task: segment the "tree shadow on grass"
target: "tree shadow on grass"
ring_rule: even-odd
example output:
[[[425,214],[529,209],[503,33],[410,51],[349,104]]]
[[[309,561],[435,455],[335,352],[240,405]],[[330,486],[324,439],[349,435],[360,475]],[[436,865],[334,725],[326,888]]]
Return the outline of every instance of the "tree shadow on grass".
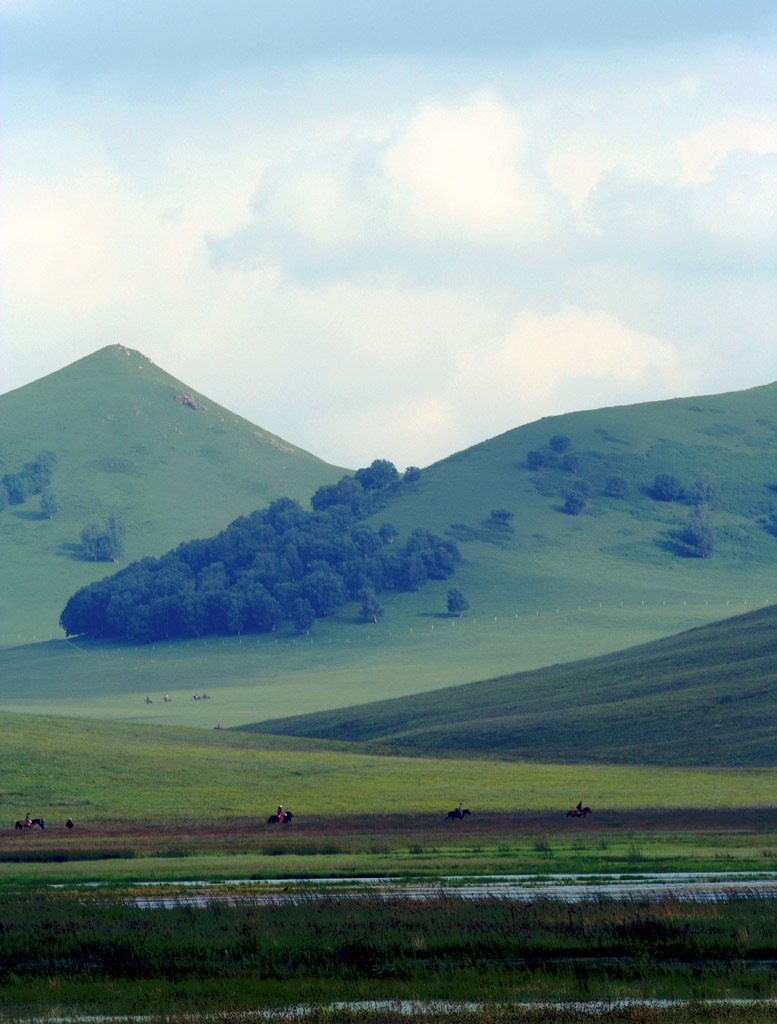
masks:
[[[64,542],[58,546],[57,553],[59,557],[66,557],[74,560],[83,561],[83,549],[81,544],[72,542]]]
[[[656,537],[654,543],[663,550],[678,557],[689,558],[694,558],[698,557],[693,550],[682,538],[682,532],[679,530],[670,530]]]
[[[14,509],[11,513],[14,517],[28,521],[39,521],[45,518],[41,513],[40,510],[33,510],[18,508],[20,509]]]

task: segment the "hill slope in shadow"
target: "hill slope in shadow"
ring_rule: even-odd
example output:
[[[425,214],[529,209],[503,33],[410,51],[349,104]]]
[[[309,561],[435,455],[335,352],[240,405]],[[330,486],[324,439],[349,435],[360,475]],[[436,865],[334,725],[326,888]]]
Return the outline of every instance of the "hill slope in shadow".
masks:
[[[777,726],[773,713],[777,689],[774,655],[777,608],[770,607],[611,655],[402,698],[255,725],[250,731],[339,741],[366,750],[391,750],[421,756],[479,756],[560,763],[751,766],[773,765],[777,754]]]

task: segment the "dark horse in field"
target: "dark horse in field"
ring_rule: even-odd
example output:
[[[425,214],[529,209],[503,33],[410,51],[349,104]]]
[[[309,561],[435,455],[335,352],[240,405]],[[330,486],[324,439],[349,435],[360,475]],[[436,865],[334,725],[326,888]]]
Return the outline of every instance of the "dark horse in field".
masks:
[[[31,828],[37,824],[43,830],[45,827],[45,818],[34,818],[30,819],[21,819],[16,821],[15,826],[16,830]]]
[[[272,814],[267,820],[266,824],[277,824],[280,820],[278,814]],[[290,811],[288,812],[284,812],[283,819],[282,823],[286,823],[292,820],[294,816]]]
[[[448,812],[446,819],[447,820],[453,819],[460,820],[466,815],[470,815],[471,813],[469,809],[465,809],[461,810],[457,808]]]
[[[594,813],[590,807],[583,807],[581,800],[575,808],[567,812],[566,816],[576,818],[580,817],[584,818],[589,814]]]

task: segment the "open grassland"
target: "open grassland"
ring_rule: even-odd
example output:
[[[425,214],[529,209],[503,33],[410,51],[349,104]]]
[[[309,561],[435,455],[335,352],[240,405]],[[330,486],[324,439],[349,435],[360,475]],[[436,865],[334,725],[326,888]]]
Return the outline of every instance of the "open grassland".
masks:
[[[699,870],[770,870],[777,850],[777,823],[773,811],[777,769],[721,770],[570,765],[538,765],[470,759],[437,759],[357,754],[318,742],[235,733],[11,715],[2,715],[0,873],[5,885],[47,877],[53,881],[301,876],[414,875]],[[264,821],[280,802],[296,816],[289,826],[269,827]],[[595,813],[583,821],[568,820],[564,813],[582,796]],[[46,828],[17,831],[13,824],[27,813],[46,819]],[[462,799],[473,814],[463,821],[446,822],[445,813]],[[64,828],[69,816],[77,827]]]
[[[0,975],[5,1013],[22,1016],[141,1013],[232,1012],[274,1007],[363,1001],[446,1000],[502,1006],[523,1002],[637,999],[773,999],[777,993],[777,908],[771,900],[735,899],[709,904],[627,901],[595,901],[570,904],[541,900],[521,905],[503,901],[441,898],[430,903],[330,899],[265,907],[248,904],[140,909],[124,899],[82,892],[30,892],[27,897],[0,897]],[[674,1020],[711,1020],[697,1005],[697,1015]],[[643,1013],[637,1020],[673,1020]]]
[[[434,812],[447,810],[461,799],[478,811],[565,810],[583,796],[590,806],[617,810],[638,807],[711,808],[770,806],[774,803],[777,769],[714,769],[512,763],[482,759],[435,759],[360,754],[311,741],[248,734],[2,714],[3,743],[0,748],[1,812],[11,825],[27,811],[53,819],[77,816],[84,821],[114,818],[161,820],[201,819],[215,820],[223,816],[270,813],[279,802],[307,815]]]
[[[752,598],[716,604],[676,597],[654,606],[637,603],[574,608],[549,605],[521,613],[473,615],[461,619],[423,610],[429,598],[444,608],[446,583],[431,583],[420,593],[396,597],[414,611],[399,629],[389,613],[380,624],[365,624],[346,614],[317,622],[309,637],[286,630],[259,636],[205,638],[141,646],[84,641],[52,641],[0,650],[0,707],[4,710],[212,728],[261,723],[298,714],[336,709],[468,683],[497,674],[513,674],[519,664],[533,669],[616,651],[622,642],[643,643],[747,611],[756,605]],[[582,695],[572,682],[576,668],[573,664],[562,686],[567,710],[578,706]],[[461,701],[446,701],[439,713],[440,726]],[[604,666],[599,694],[618,670],[615,661],[611,670]],[[215,699],[202,705],[191,698],[204,690]],[[375,729],[385,728],[382,711],[376,709]],[[354,710],[353,723],[364,720],[365,709]],[[339,733],[339,738],[357,738],[350,729]],[[165,693],[172,697],[170,705],[162,702]],[[421,722],[428,721],[429,712],[421,712]]]
[[[240,878],[240,898],[267,893],[266,883],[282,878],[297,886],[299,880],[338,879],[347,887],[350,879],[446,880],[455,889],[457,880],[521,878],[529,886],[549,881],[586,887],[614,875],[626,881],[678,872],[699,872],[718,878],[740,872],[771,878],[777,866],[777,814],[772,810],[743,808],[720,812],[690,810],[625,812],[598,810],[584,822],[567,819],[563,812],[476,812],[462,823],[446,821],[443,814],[389,814],[345,815],[335,818],[296,813],[291,825],[267,825],[264,819],[226,816],[218,821],[199,819],[158,824],[114,819],[77,825],[68,831],[61,820],[48,819],[45,830],[0,829],[0,891],[16,892],[42,885],[96,884],[124,887],[137,883],[167,885],[174,894],[179,883],[192,895],[191,880],[220,886]]]

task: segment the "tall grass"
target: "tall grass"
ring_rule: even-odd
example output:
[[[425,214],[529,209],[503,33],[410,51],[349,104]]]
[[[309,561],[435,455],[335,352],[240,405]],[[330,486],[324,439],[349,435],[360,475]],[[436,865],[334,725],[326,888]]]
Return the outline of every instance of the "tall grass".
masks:
[[[265,906],[238,904],[142,910],[124,902],[79,892],[0,899],[0,982],[6,1007],[32,1014],[58,1009],[108,1013],[218,1009],[225,1011],[272,1005],[361,999],[440,999],[472,1001],[615,999],[646,996],[673,999],[772,997],[777,989],[777,915],[771,901],[729,900],[714,904],[598,900],[574,905],[542,901],[524,906],[496,900],[470,901],[443,898],[427,903],[330,899]]]

